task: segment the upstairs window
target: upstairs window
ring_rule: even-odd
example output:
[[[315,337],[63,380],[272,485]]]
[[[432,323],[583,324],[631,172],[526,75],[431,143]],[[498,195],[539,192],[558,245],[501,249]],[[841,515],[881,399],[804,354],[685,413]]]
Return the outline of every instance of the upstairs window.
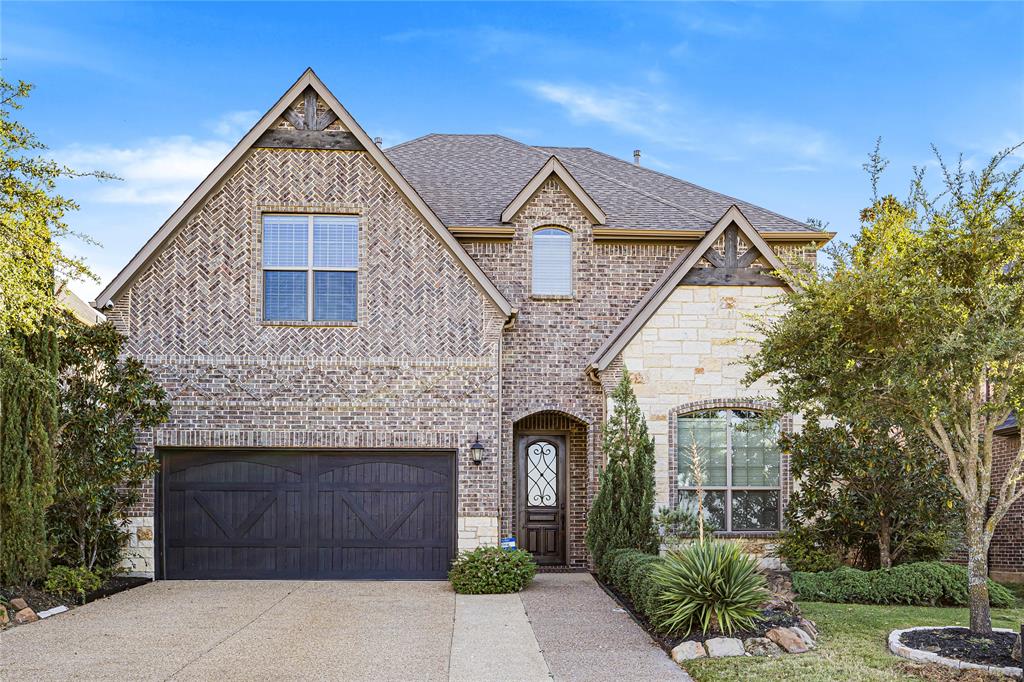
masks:
[[[572,296],[572,288],[571,233],[557,228],[542,228],[533,232],[533,256],[532,293],[535,295]]]
[[[355,322],[357,317],[357,280],[359,260],[358,218],[353,216],[310,215],[264,215],[263,220],[263,281],[264,319],[268,321],[322,321]]]
[[[774,425],[766,428],[759,420],[758,412],[736,409],[694,412],[678,417],[677,460],[679,506],[695,511],[697,507],[696,479],[693,465],[693,446],[695,442],[701,472],[704,494],[703,507],[721,531],[731,532],[779,530],[780,521],[780,451],[778,445],[779,429]]]

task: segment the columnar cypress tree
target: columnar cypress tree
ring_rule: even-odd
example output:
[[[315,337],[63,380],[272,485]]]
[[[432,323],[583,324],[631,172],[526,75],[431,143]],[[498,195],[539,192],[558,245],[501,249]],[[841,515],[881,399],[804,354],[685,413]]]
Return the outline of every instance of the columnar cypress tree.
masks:
[[[28,337],[13,334],[0,350],[0,584],[24,584],[43,577],[47,572],[50,549],[46,531],[46,510],[53,500],[53,437],[56,431],[58,354],[56,336],[52,331],[42,330]]]
[[[659,541],[653,518],[654,494],[654,444],[648,432],[646,421],[640,409],[627,372],[623,372],[622,379],[612,394],[613,410],[603,429],[603,449],[608,459],[607,465],[600,475],[600,485],[588,518],[587,545],[596,563],[600,566],[603,555],[611,549],[631,548],[650,553],[657,552]]]

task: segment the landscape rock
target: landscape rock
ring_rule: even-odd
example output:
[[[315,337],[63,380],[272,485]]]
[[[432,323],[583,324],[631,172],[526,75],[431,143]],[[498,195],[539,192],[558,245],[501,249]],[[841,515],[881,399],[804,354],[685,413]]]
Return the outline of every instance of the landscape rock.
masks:
[[[809,647],[801,636],[794,631],[794,628],[773,628],[766,633],[766,637],[776,644],[788,653],[795,654],[809,652]]]
[[[1018,635],[1015,643],[1012,649],[1011,654],[1011,658],[1017,661],[1022,661],[1022,639],[1020,635]]]
[[[709,657],[722,657],[743,656],[745,653],[742,641],[736,638],[731,638],[719,637],[707,640],[705,643]]]
[[[671,654],[672,659],[677,663],[698,658],[702,658],[708,656],[702,643],[694,641],[684,641],[672,649]]]
[[[780,647],[766,637],[755,637],[744,640],[744,650],[752,656],[777,656],[783,653]]]
[[[39,620],[38,615],[30,608],[26,607],[17,612],[14,617],[14,622],[19,625],[34,622]]]
[[[799,618],[798,627],[808,633],[815,641],[818,637],[818,631],[815,623],[805,618]]]
[[[792,631],[799,636],[804,643],[808,648],[815,648],[815,639],[807,632],[803,629],[799,627],[791,627],[787,629]]]
[[[15,611],[19,611],[29,607],[23,598],[15,598],[10,601],[11,606]]]

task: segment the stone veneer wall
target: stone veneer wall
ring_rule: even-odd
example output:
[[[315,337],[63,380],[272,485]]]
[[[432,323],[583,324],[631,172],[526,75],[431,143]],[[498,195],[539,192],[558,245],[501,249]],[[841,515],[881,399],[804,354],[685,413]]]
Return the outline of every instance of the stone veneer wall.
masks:
[[[989,553],[990,571],[996,578],[1024,582],[1024,498],[1012,506],[997,528],[993,537]],[[1000,485],[1005,478],[1011,461],[1018,454],[1021,444],[1020,433],[1013,436],[996,437],[993,449],[993,479],[994,487]]]
[[[770,386],[763,380],[748,388],[741,383],[747,369],[740,359],[755,348],[750,316],[777,310],[779,304],[775,299],[786,291],[780,287],[733,286],[679,286],[620,355],[621,365],[605,371],[607,385],[614,384],[623,365],[632,375],[639,404],[646,415],[650,431],[655,441],[657,503],[667,506],[674,498],[674,467],[670,449],[674,440],[673,416],[684,412],[712,407],[756,407],[758,398],[770,395]],[[785,482],[789,479],[787,462],[784,457],[782,477]]]
[[[573,450],[570,467],[569,563],[584,567],[589,561],[583,542],[587,513],[596,485],[598,468],[601,463],[599,426],[604,416],[603,388],[586,377],[585,369],[592,354],[687,246],[659,243],[595,243],[590,221],[559,180],[552,178],[545,182],[512,220],[515,233],[511,240],[481,240],[465,242],[465,248],[519,312],[515,324],[503,333],[502,378],[501,453],[502,465],[502,535],[516,533],[514,424],[535,413],[556,412],[569,416],[578,424],[587,425],[585,448]],[[531,294],[532,234],[537,227],[558,226],[572,231],[573,295],[569,297],[536,297]]]
[[[139,437],[140,448],[173,447],[378,448],[440,448],[457,450],[459,516],[494,525],[499,514],[499,360],[503,317],[365,152],[254,149],[117,299],[107,316],[128,336],[126,351],[144,362],[167,391],[173,405],[169,422]],[[264,211],[355,214],[360,217],[359,321],[356,325],[263,323],[261,319],[261,215]],[[151,483],[133,514],[139,528],[152,527],[154,497]],[[470,464],[469,445],[477,434],[492,449],[481,465]],[[490,541],[494,533],[478,530],[478,541]]]

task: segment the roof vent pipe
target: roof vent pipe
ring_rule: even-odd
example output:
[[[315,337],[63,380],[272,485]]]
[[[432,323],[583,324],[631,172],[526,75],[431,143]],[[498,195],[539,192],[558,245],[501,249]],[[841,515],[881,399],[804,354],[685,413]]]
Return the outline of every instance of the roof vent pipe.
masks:
[[[378,136],[373,139],[373,140],[376,145],[376,146],[381,147],[383,142],[382,137]]]
[[[641,151],[640,149],[636,149],[633,151],[634,163],[639,166],[640,164]]]

